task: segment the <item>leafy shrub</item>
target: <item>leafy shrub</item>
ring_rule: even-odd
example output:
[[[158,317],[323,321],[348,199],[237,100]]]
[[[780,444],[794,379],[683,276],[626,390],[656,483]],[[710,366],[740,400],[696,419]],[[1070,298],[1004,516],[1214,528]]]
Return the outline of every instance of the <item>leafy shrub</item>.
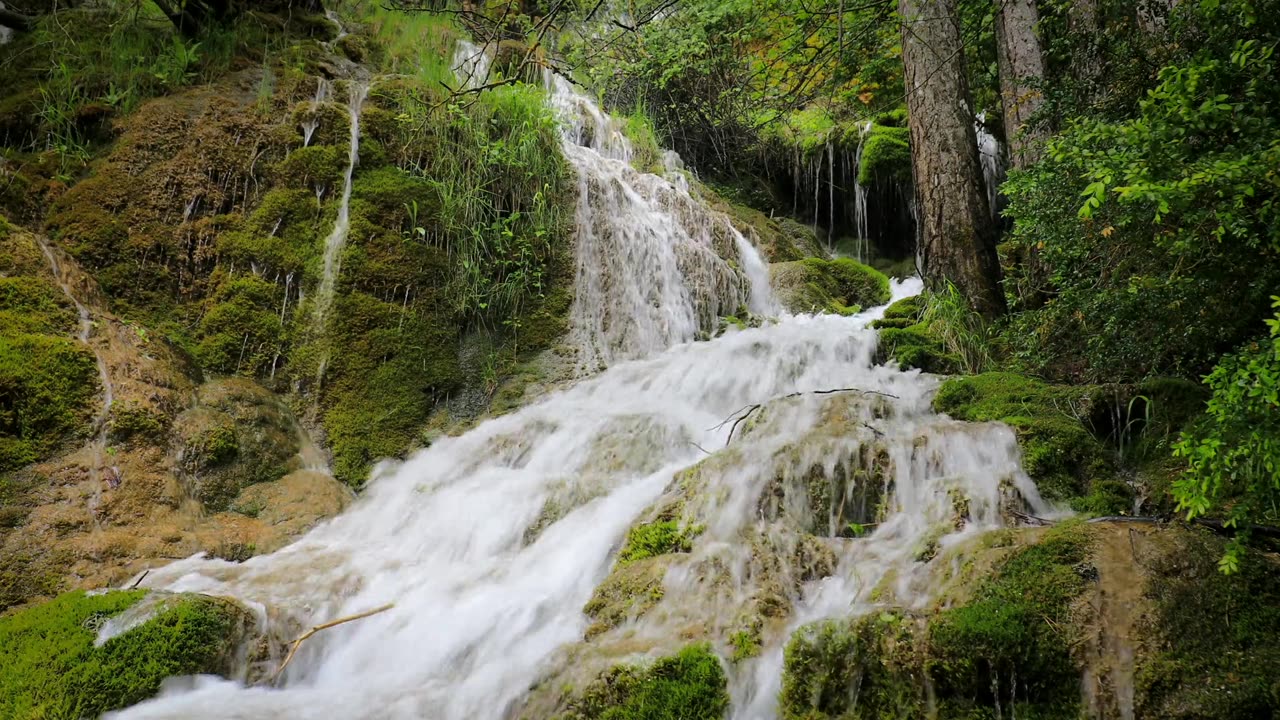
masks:
[[[1279,313],[1276,318],[1267,320],[1271,335],[1222,360],[1204,382],[1213,390],[1205,421],[1184,435],[1175,448],[1175,455],[1186,458],[1188,467],[1183,477],[1174,483],[1173,490],[1179,508],[1191,518],[1212,513],[1223,513],[1228,524],[1240,527],[1243,531],[1229,547],[1220,564],[1224,573],[1237,571],[1249,523],[1271,523],[1277,518],[1280,505],[1280,391],[1280,317]],[[1274,306],[1280,309],[1280,296]]]

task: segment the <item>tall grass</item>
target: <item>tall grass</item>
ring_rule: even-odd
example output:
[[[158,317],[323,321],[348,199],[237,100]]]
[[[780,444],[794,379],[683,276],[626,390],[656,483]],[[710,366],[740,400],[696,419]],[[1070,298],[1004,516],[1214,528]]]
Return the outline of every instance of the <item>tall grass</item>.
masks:
[[[946,350],[959,358],[962,370],[968,374],[982,373],[993,364],[991,345],[992,337],[991,328],[982,316],[972,310],[962,293],[949,281],[944,288],[929,293],[925,309],[920,320],[927,328],[930,334],[939,339]]]

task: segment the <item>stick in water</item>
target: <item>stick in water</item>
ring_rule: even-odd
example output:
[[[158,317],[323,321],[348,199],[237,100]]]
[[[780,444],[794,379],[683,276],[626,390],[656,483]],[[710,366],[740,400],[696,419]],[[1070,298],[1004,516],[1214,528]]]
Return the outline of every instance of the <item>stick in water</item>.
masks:
[[[273,675],[272,682],[274,683],[290,662],[299,648],[301,643],[318,632],[335,626],[381,613],[394,607],[394,602],[367,611],[333,620],[320,625],[314,626],[295,640],[285,659]]]

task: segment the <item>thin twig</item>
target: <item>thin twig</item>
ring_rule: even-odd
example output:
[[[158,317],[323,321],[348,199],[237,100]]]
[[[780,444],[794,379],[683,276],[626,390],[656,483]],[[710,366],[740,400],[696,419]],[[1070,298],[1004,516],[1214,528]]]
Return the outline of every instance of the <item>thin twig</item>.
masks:
[[[294,641],[290,650],[285,659],[273,675],[272,683],[277,679],[291,661],[303,641],[314,635],[318,632],[335,626],[381,613],[395,607],[393,602],[382,606],[356,614],[336,619],[320,625],[314,626]]]
[[[131,584],[129,589],[133,589],[138,587],[138,586],[145,578],[149,574],[150,570],[146,569],[142,574],[135,582]]]

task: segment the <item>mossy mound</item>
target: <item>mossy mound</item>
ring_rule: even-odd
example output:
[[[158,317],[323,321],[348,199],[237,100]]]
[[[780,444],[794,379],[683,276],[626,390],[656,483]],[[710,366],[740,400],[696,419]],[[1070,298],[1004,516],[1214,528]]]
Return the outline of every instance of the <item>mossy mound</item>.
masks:
[[[1023,467],[1045,496],[1053,500],[1088,496],[1097,482],[1115,478],[1112,455],[1084,424],[1090,414],[1094,400],[1094,388],[1083,386],[1055,386],[1019,374],[999,372],[951,379],[942,385],[934,399],[934,408],[959,420],[975,422],[1000,421],[1013,428],[1023,452]]]
[[[1165,542],[1151,558],[1142,558],[1148,576],[1145,593],[1153,608],[1140,627],[1144,640],[1138,659],[1134,708],[1136,717],[1219,720],[1273,717],[1280,706],[1280,565],[1272,555],[1248,552],[1235,575],[1223,576],[1216,566],[1223,553],[1223,540],[1204,530],[1165,533]]]
[[[0,219],[0,471],[14,469],[47,456],[67,437],[87,430],[100,384],[93,352],[71,336],[76,327],[76,311],[55,283],[34,236]]]
[[[772,217],[745,205],[729,201],[716,192],[702,187],[700,194],[714,209],[726,213],[736,228],[751,240],[759,249],[767,262],[776,263],[800,260],[809,257],[826,257],[828,253],[818,240],[812,228],[788,217]]]
[[[910,133],[906,127],[890,127],[873,123],[863,142],[862,162],[859,169],[858,178],[860,184],[868,186],[878,182],[892,181],[909,183],[911,179]]]
[[[960,370],[961,362],[959,357],[947,351],[940,341],[922,323],[908,324],[904,327],[894,327],[902,322],[891,319],[881,322],[876,358],[879,363],[895,362],[901,370],[918,369],[935,374],[954,374]]]
[[[630,563],[625,566],[615,568],[595,590],[582,611],[593,621],[584,634],[588,640],[628,621],[641,617],[661,601],[665,593],[663,582],[671,558],[667,556],[656,556]]]
[[[179,465],[195,496],[206,509],[215,512],[228,509],[232,500],[248,485],[277,480],[294,468],[289,464],[300,448],[300,433],[291,416],[276,397],[249,379],[233,378],[209,383],[199,387],[197,405],[179,415],[174,425]]]
[[[793,635],[784,652],[784,677],[779,703],[783,720],[827,720],[861,718],[914,718],[926,716],[926,690],[920,634],[915,620],[896,612],[879,612],[859,618],[821,621],[803,627]]]
[[[770,270],[771,283],[784,307],[795,313],[828,313],[844,315],[854,314],[863,308],[885,303],[890,297],[889,281],[884,275],[847,257],[832,260],[810,257],[802,260],[772,264]]]
[[[203,673],[226,675],[234,673],[239,644],[254,621],[242,607],[221,598],[196,595],[168,596],[156,605],[154,616],[97,646],[95,642],[100,627],[144,600],[148,591],[130,590],[91,595],[78,591],[0,618],[0,717],[16,720],[77,720],[131,705],[155,695],[165,677]]]
[[[648,665],[618,665],[603,674],[571,702],[567,711],[557,717],[561,720],[721,720],[729,704],[726,676],[719,659],[706,644],[689,645],[674,655],[660,658]]]
[[[821,621],[799,629],[786,647],[781,705],[783,717],[789,720],[912,718],[929,716],[931,704],[939,718],[991,718],[998,707],[1021,717],[1075,719],[1080,713],[1080,672],[1069,651],[1075,640],[1071,614],[1073,605],[1097,575],[1090,563],[1090,536],[1083,524],[1073,523],[1051,529],[1034,542],[1006,551],[987,576],[970,580],[966,592],[949,595],[956,603],[925,618],[887,610],[858,618]]]

